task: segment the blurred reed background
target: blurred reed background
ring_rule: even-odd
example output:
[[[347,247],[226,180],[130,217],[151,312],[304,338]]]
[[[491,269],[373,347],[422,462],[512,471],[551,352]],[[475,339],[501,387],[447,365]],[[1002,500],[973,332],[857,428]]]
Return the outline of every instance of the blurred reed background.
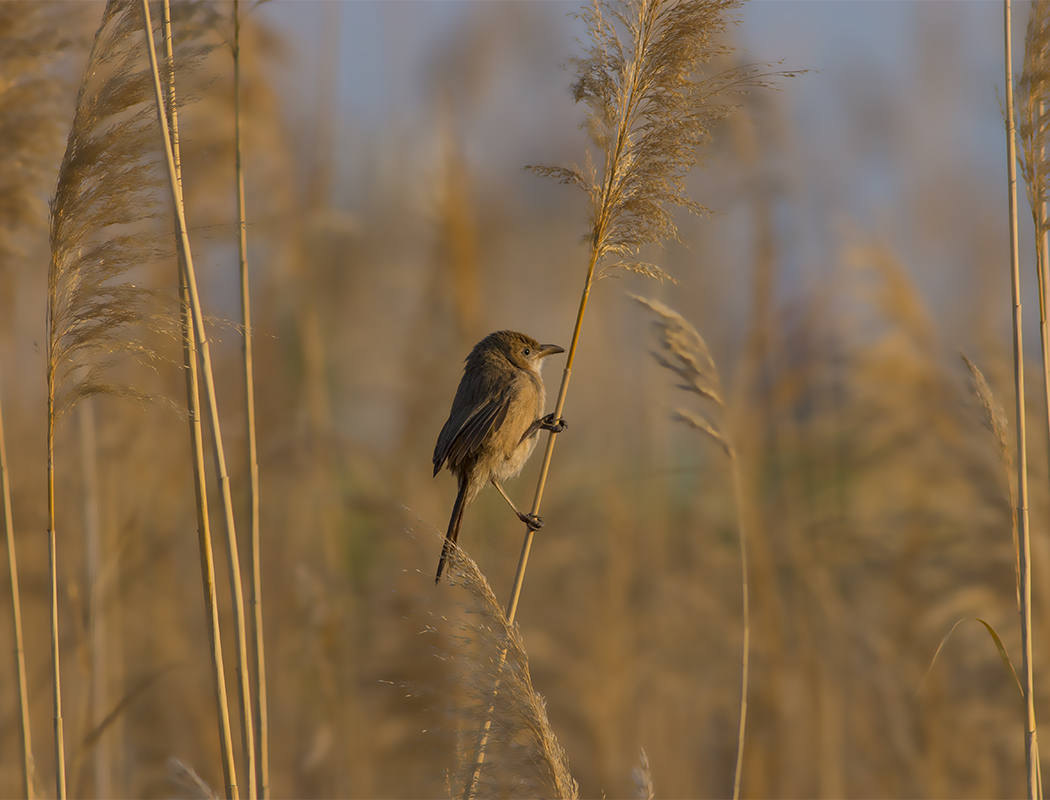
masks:
[[[679,282],[658,284],[630,275],[596,284],[565,414],[571,425],[555,456],[518,620],[533,679],[582,796],[631,797],[643,747],[657,797],[724,797],[732,787],[740,677],[740,581],[733,486],[717,445],[671,420],[681,394],[652,358],[651,318],[628,295],[658,297],[702,331],[721,373],[751,514],[751,692],[742,790],[745,797],[998,796],[1025,792],[1022,709],[987,632],[974,622],[959,626],[922,682],[940,640],[961,617],[987,619],[1020,664],[1008,474],[957,352],[966,350],[1006,408],[1012,408],[1001,70],[1001,13],[995,4],[824,4],[756,1],[743,7],[722,67],[787,60],[777,68],[820,70],[741,97],[738,113],[715,129],[706,167],[689,177],[690,195],[712,213],[679,219],[683,244],[646,254]],[[443,795],[456,758],[464,590],[431,580],[455,490],[448,476],[431,477],[431,453],[470,347],[488,331],[508,327],[567,347],[585,263],[586,208],[578,194],[520,170],[524,164],[582,161],[584,138],[561,64],[577,52],[576,3],[303,3],[248,6],[241,35],[247,208],[252,279],[272,792],[275,797],[418,797]],[[168,758],[179,758],[219,792],[222,780],[200,581],[186,422],[166,406],[100,395],[57,429],[59,592],[69,792],[76,797],[174,796]],[[48,206],[101,3],[0,3],[0,373],[38,785],[52,794],[44,370]],[[198,36],[215,47],[180,88],[183,175],[191,235],[210,329],[238,521],[248,512],[237,296],[229,6],[218,2],[219,20]],[[1037,715],[1047,719],[1050,523],[1045,418],[1029,417]],[[461,541],[504,603],[523,526],[487,491],[468,513]],[[13,659],[0,659],[0,797],[22,792]],[[113,370],[132,386],[183,403],[178,342],[157,338],[154,369],[121,361]],[[135,280],[175,293],[174,261],[138,267]],[[882,61],[852,41],[866,25],[889,36]],[[525,503],[537,474],[537,458],[507,490]],[[216,564],[224,625],[230,617],[224,554]],[[809,15],[792,36],[774,33],[789,15]],[[1031,223],[1022,212],[1022,258],[1031,261]],[[1029,402],[1042,409],[1042,380],[1031,379]],[[1028,6],[1017,4],[1017,61]],[[11,616],[0,614],[0,641],[12,641]],[[561,365],[546,366],[550,395]]]

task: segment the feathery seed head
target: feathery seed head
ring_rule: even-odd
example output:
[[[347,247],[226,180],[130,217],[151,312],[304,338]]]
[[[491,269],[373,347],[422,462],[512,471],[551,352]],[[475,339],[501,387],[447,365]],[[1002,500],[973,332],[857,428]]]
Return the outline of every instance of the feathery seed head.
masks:
[[[587,168],[531,166],[527,169],[585,189],[590,198],[592,219],[588,237],[599,264],[609,257],[616,260],[599,271],[599,277],[616,267],[659,278],[667,277],[659,268],[637,259],[640,247],[678,238],[673,209],[680,207],[697,214],[707,211],[685,194],[684,177],[701,159],[700,147],[708,140],[713,124],[731,112],[726,97],[766,83],[770,76],[744,66],[705,77],[701,69],[713,58],[727,52],[721,40],[739,0],[627,0],[621,8],[606,0],[596,0],[581,16],[588,24],[592,44],[584,57],[571,60],[576,76],[572,89],[574,98],[589,105],[585,127],[598,156],[588,153]],[[593,165],[601,163],[601,175]]]

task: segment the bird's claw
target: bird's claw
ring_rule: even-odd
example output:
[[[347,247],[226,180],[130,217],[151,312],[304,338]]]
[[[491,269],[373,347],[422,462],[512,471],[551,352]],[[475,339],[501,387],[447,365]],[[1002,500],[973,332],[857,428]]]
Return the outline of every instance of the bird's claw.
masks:
[[[527,525],[530,530],[534,531],[538,530],[544,526],[544,521],[537,515],[530,513],[519,513],[519,519]]]
[[[567,421],[563,418],[559,418],[555,419],[554,414],[550,413],[541,419],[539,423],[540,428],[556,433],[562,433],[568,426]]]

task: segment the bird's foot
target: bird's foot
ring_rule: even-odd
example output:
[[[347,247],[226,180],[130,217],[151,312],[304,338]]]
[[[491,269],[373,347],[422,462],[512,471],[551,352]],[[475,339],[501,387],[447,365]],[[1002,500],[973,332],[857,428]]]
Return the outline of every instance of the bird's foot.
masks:
[[[567,421],[563,418],[559,418],[555,419],[554,414],[550,413],[544,417],[539,422],[538,427],[542,429],[550,431],[554,433],[562,433],[568,426]]]
[[[544,521],[537,515],[530,513],[518,513],[519,519],[527,525],[530,530],[534,531],[538,530],[544,526]]]

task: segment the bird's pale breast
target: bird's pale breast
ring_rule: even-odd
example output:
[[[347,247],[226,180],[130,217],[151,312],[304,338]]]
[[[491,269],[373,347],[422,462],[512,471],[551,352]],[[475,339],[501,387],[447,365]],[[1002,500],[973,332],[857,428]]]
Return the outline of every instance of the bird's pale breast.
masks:
[[[539,378],[523,370],[517,379],[520,383],[520,389],[514,394],[507,417],[508,422],[514,420],[516,425],[505,424],[496,435],[498,442],[493,442],[494,447],[505,454],[505,458],[495,469],[497,480],[501,481],[517,476],[535,449],[538,439],[538,431],[534,431],[526,440],[522,441],[522,437],[542,414],[545,403],[545,393],[543,385]]]

